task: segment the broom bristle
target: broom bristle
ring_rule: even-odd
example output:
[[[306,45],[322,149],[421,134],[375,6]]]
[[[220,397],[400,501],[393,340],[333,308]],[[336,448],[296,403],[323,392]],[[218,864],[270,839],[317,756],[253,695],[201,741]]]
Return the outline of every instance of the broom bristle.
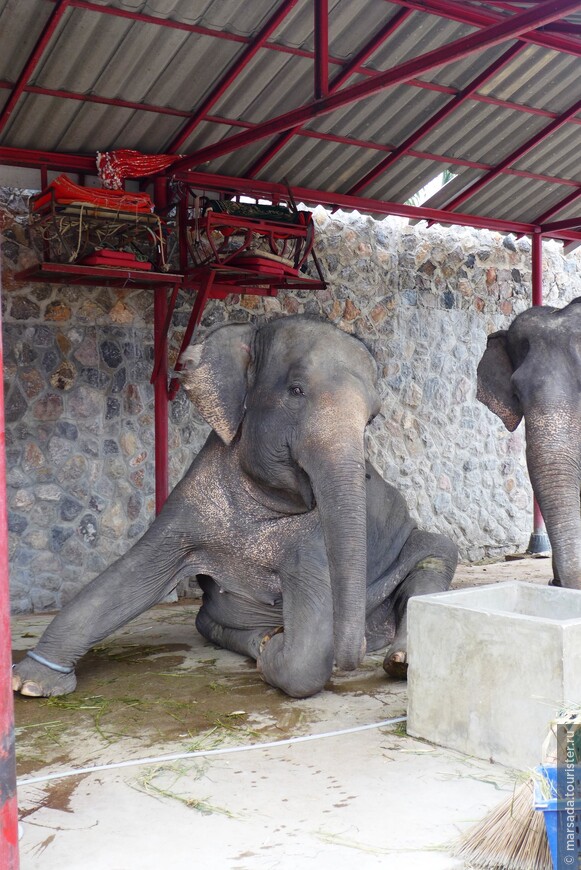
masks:
[[[486,815],[484,819],[463,835],[454,851],[454,855],[464,859],[473,867],[483,870],[552,870],[552,863],[543,813],[534,809],[532,799],[533,781],[525,782],[495,808]]]

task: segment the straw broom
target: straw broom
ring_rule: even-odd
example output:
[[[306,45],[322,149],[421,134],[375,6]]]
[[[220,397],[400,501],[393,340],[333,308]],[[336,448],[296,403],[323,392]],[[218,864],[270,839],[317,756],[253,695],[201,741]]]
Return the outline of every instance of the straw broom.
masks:
[[[472,867],[484,870],[552,870],[552,862],[543,813],[534,809],[533,802],[533,780],[532,777],[514,790],[513,794],[506,798],[481,821],[463,835],[454,850],[454,856],[462,858]]]

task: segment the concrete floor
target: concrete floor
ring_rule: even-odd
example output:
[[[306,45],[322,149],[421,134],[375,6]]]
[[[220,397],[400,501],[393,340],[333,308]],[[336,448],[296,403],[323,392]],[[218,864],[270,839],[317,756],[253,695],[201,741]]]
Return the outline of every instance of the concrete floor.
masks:
[[[334,676],[324,693],[307,700],[292,700],[260,681],[252,662],[207,644],[193,629],[196,602],[155,607],[87,655],[78,668],[78,691],[63,699],[15,699],[21,828],[20,857],[22,870],[188,870],[194,865],[222,870],[301,870],[311,868],[339,870],[460,870],[466,865],[451,856],[451,845],[459,834],[497,805],[513,787],[516,775],[510,769],[470,758],[406,736],[404,723],[379,724],[406,715],[406,685],[386,679],[379,656],[368,656],[357,673]],[[459,569],[455,586],[519,579],[546,582],[551,575],[549,560],[526,560]],[[50,617],[34,615],[13,620],[14,660],[33,644]]]

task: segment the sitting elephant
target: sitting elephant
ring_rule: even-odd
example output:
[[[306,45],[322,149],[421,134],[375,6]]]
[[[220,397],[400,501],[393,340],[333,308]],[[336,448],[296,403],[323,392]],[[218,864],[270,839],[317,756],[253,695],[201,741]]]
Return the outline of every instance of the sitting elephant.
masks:
[[[477,398],[499,417],[509,431],[515,430],[524,415],[526,425],[526,457],[530,480],[544,519],[553,552],[553,584],[581,589],[581,515],[580,510],[581,452],[581,296],[562,309],[546,306],[535,306],[519,314],[507,329],[490,335],[477,372]]]
[[[165,597],[183,575],[197,575],[204,595],[195,624],[202,635],[214,644],[255,659],[263,680],[293,697],[307,697],[321,690],[331,675],[334,661],[340,669],[356,669],[366,651],[389,646],[384,666],[391,675],[406,676],[406,605],[410,596],[448,589],[458,560],[455,545],[444,536],[420,531],[411,519],[402,496],[364,460],[364,429],[379,410],[375,362],[363,343],[327,322],[304,316],[288,316],[261,325],[226,324],[208,333],[204,341],[184,351],[183,388],[214,431],[144,536],[129,551],[79,592],[51,622],[36,647],[14,669],[14,689],[26,695],[46,696],[71,692],[76,686],[73,664],[92,646]]]

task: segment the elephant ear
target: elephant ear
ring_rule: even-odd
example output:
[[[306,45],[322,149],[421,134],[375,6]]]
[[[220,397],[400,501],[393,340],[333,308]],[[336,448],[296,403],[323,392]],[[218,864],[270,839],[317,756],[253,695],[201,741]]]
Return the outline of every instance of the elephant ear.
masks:
[[[500,418],[509,431],[514,431],[520,423],[523,414],[521,406],[512,389],[511,380],[514,370],[507,349],[507,330],[502,330],[488,336],[487,347],[479,363],[477,370],[477,392],[476,397]]]
[[[247,386],[247,373],[255,327],[250,324],[228,324],[217,328],[207,334],[202,342],[190,346],[182,353],[180,361],[183,366],[182,384],[188,396],[206,421],[214,430],[225,444],[230,444],[236,435],[244,414],[244,403]]]

